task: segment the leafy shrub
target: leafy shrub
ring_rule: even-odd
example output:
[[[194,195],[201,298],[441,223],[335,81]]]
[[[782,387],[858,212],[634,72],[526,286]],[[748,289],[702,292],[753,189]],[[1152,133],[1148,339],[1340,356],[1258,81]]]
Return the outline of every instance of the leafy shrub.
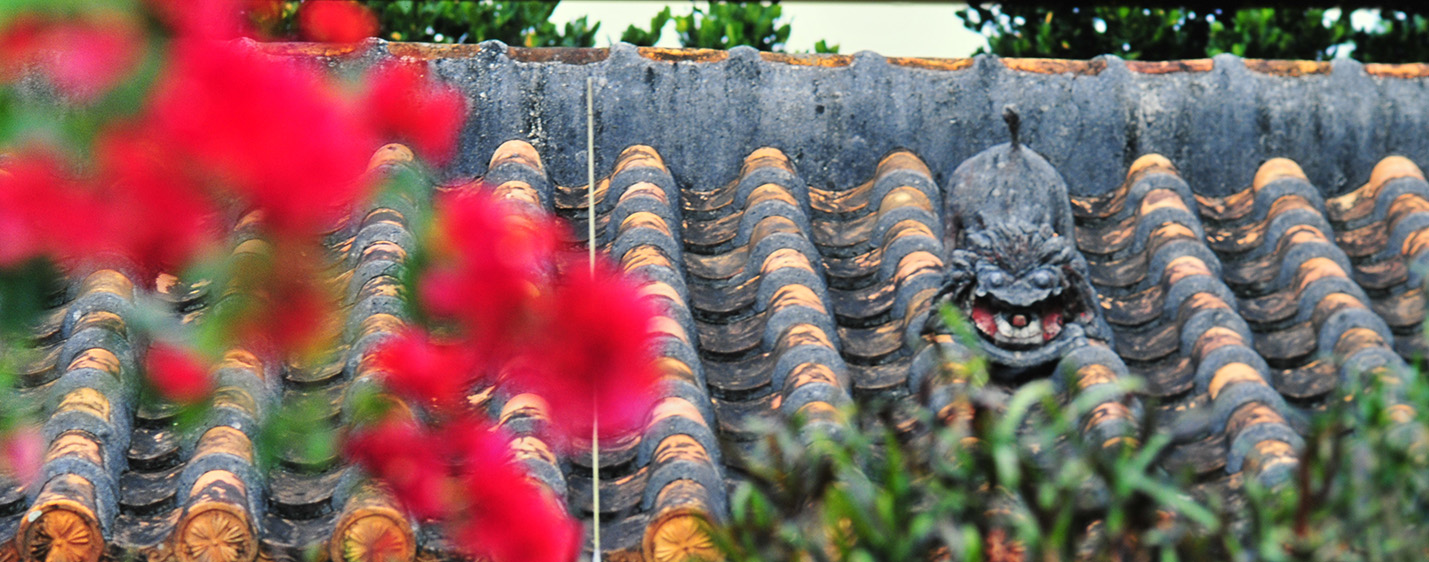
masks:
[[[766,4],[762,2],[737,3],[711,0],[705,8],[696,7],[691,14],[674,18],[682,46],[692,48],[727,49],[734,46],[747,45],[762,51],[780,50],[789,36],[790,24],[780,22],[782,8],[776,3]]]
[[[953,415],[940,417],[918,401],[876,404],[846,413],[852,425],[841,432],[822,431],[797,420],[791,425],[767,422],[732,497],[732,522],[711,531],[730,560],[1148,560],[1154,559],[1309,560],[1417,560],[1429,553],[1429,535],[1423,528],[1429,513],[1429,416],[1429,384],[1417,376],[1367,378],[1363,391],[1351,389],[1316,416],[1294,480],[1269,490],[1249,481],[1240,490],[1200,484],[1187,474],[1169,473],[1161,464],[1174,439],[1168,425],[1146,418],[1136,443],[1108,449],[1083,437],[1078,424],[1091,407],[1118,393],[1136,391],[1137,382],[1076,396],[1058,396],[1049,380],[1028,383],[1009,395],[989,387],[980,361],[946,363]],[[910,419],[918,429],[907,433],[894,429]]]
[[[1328,9],[1101,6],[1045,6],[976,4],[958,12],[966,28],[989,37],[989,48],[978,50],[1002,56],[1086,59],[1109,53],[1125,59],[1162,60],[1205,58],[1225,52],[1249,58],[1325,60],[1345,54],[1363,62],[1415,62],[1429,60],[1429,15],[1422,7],[1396,10],[1375,10],[1380,22],[1369,29],[1357,30],[1351,25],[1351,9],[1342,9],[1336,17]]]
[[[590,25],[583,16],[559,28],[548,20],[557,6],[558,1],[439,1],[399,1],[366,3],[376,13],[382,29],[381,36],[389,40],[446,43],[474,43],[494,39],[516,46],[537,47],[593,47],[600,24]]]
[[[651,20],[650,26],[647,30],[631,24],[623,33],[620,40],[637,46],[654,46],[659,40],[665,27],[672,18],[671,9],[667,6],[654,16]]]

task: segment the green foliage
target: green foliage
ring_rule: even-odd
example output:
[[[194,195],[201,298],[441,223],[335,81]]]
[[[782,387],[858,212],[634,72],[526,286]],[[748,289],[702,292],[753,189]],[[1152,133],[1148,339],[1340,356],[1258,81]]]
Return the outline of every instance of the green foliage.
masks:
[[[746,45],[764,51],[781,50],[790,33],[790,24],[780,22],[782,8],[776,3],[753,2],[747,3],[737,3],[711,0],[704,9],[696,7],[691,14],[674,18],[681,44],[689,48],[727,49],[735,46]]]
[[[1250,479],[1243,485],[1197,481],[1189,474],[1167,472],[1162,463],[1174,437],[1150,414],[1133,441],[1108,447],[1081,434],[1082,420],[1097,405],[1139,390],[1136,383],[1062,396],[1048,379],[1029,383],[1011,393],[980,384],[982,364],[945,356],[954,415],[936,416],[924,407],[885,404],[845,413],[852,426],[838,430],[797,421],[792,425],[769,422],[754,429],[762,435],[731,498],[731,522],[712,530],[715,542],[733,561],[1181,559],[1280,560],[1418,560],[1429,550],[1429,534],[1422,531],[1429,508],[1429,422],[1422,409],[1429,401],[1429,383],[1415,376],[1399,380],[1383,371],[1364,376],[1362,392],[1347,393],[1316,415],[1294,479],[1270,489]],[[903,433],[889,429],[909,424],[922,428]]]
[[[395,41],[447,43],[474,43],[494,39],[515,46],[538,47],[589,47],[594,45],[599,23],[590,24],[584,16],[559,28],[548,20],[559,2],[553,0],[531,1],[505,1],[497,0],[463,1],[444,0],[434,1],[400,1],[367,0],[363,1],[378,17],[382,38]]]
[[[1326,24],[1326,9],[1293,10],[1268,8],[1238,10],[1210,24],[1211,38],[1206,54],[1213,55],[1224,52],[1251,58],[1321,60],[1332,58],[1351,34],[1350,11],[1342,11],[1340,17]]]
[[[64,287],[60,273],[54,265],[44,260],[31,260],[0,272],[0,338],[11,340],[29,335],[41,318],[56,302],[46,302],[43,298],[35,298],[36,294],[51,296],[53,301],[63,294]]]
[[[1429,513],[1429,421],[1423,410],[1429,403],[1429,384],[1415,372],[1406,381],[1382,374],[1364,377],[1365,392],[1346,395],[1312,420],[1312,427],[1294,484],[1270,490],[1252,485],[1247,487],[1245,548],[1256,550],[1265,560],[1422,560],[1429,551],[1429,536],[1422,527]]]
[[[671,9],[667,6],[653,17],[648,30],[632,25],[628,26],[621,36],[621,41],[638,46],[653,46],[658,42],[667,23],[672,20]]]
[[[494,39],[514,46],[537,47],[593,47],[601,24],[583,16],[558,27],[549,20],[560,0],[519,1],[501,0],[460,1],[454,0],[415,1],[411,0],[361,0],[378,18],[381,38],[393,41],[444,43],[474,43]],[[648,29],[631,24],[621,33],[620,40],[638,46],[653,46],[658,42],[667,24],[674,21],[682,47],[724,49],[744,45],[767,51],[781,51],[790,33],[790,24],[781,21],[781,9],[777,2],[729,2],[714,0],[702,7],[696,6],[690,15],[674,16],[668,6],[652,18]],[[290,37],[296,34],[296,15],[301,1],[291,0],[282,3],[276,21],[264,22],[268,32],[277,37]],[[840,47],[821,40],[813,47],[815,53],[837,53]]]
[[[1197,19],[1178,25],[1185,15],[1182,10],[1166,9],[1139,10],[1126,7],[1080,8],[1067,7],[987,6],[972,5],[958,13],[966,28],[988,36],[990,48],[978,50],[1009,57],[1089,58],[1109,53],[1129,59],[1149,58],[1153,59],[1184,58],[1181,53],[1205,51],[1209,31],[1203,19]],[[1098,32],[1099,21],[1105,25],[1105,32]]]
[[[1327,60],[1348,51],[1349,56],[1367,62],[1405,62],[1429,60],[1429,20],[1423,12],[1381,11],[1382,23],[1374,29],[1357,31],[1351,25],[1349,9],[1341,10],[1336,18],[1328,9],[1250,8],[1233,9],[1147,8],[1124,6],[1073,7],[1067,6],[975,5],[958,12],[966,27],[989,38],[989,48],[980,50],[1002,56],[1086,59],[1111,53],[1125,59],[1162,60],[1201,58],[1227,53],[1249,58]]]
[[[741,45],[750,46],[763,51],[781,51],[790,34],[790,23],[781,22],[782,9],[777,2],[751,2],[745,3],[710,1],[705,8],[695,7],[691,14],[671,17],[668,7],[654,18],[648,31],[631,25],[622,36],[622,41],[641,46],[653,45],[658,40],[666,22],[673,20],[682,46],[688,48],[726,49]],[[822,38],[814,45],[813,53],[839,53],[839,45],[830,45]]]
[[[1355,32],[1353,36],[1354,50],[1351,54],[1353,58],[1365,62],[1418,62],[1429,61],[1429,8],[1421,8],[1416,11],[1396,11],[1378,10],[1380,21],[1378,25],[1372,29]]]

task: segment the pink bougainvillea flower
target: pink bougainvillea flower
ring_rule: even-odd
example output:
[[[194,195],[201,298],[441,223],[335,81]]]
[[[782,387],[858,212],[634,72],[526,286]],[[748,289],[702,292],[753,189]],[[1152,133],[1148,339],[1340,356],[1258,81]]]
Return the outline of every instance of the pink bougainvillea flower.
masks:
[[[530,478],[513,457],[508,439],[499,432],[478,427],[453,435],[451,441],[460,448],[461,482],[466,506],[462,511],[452,514],[452,534],[464,551],[497,562],[566,562],[575,559],[580,547],[581,530],[579,524],[567,515],[554,496]]]
[[[387,387],[400,396],[418,403],[433,403],[446,406],[454,405],[464,398],[466,390],[473,381],[473,376],[479,374],[476,359],[470,347],[465,345],[433,342],[425,332],[410,330],[382,343],[373,356],[375,364],[384,374],[383,379]]]
[[[247,205],[265,211],[265,223],[278,236],[312,237],[331,228],[370,194],[372,184],[364,169],[379,143],[367,120],[340,98],[332,84],[318,70],[290,60],[264,56],[239,44],[196,43],[179,48],[157,85],[149,106],[148,121],[160,141],[173,148],[172,156],[182,158]]]
[[[453,87],[430,80],[423,73],[424,66],[410,63],[388,63],[375,68],[368,77],[369,88],[362,103],[380,134],[390,139],[409,142],[419,154],[437,163],[445,163],[454,153],[466,111],[464,97]]]
[[[215,383],[203,361],[190,351],[166,343],[155,343],[149,350],[145,360],[145,370],[152,387],[165,399],[182,404],[192,404],[202,402],[213,392]]]
[[[61,91],[81,99],[90,99],[108,91],[123,78],[129,75],[139,60],[144,39],[135,26],[125,20],[116,19],[111,21],[78,23],[60,26],[54,30],[52,41],[57,48],[53,65],[48,72],[52,80]]]
[[[0,436],[0,469],[7,471],[19,482],[27,486],[36,482],[41,473],[46,444],[40,428],[27,425],[14,428]]]
[[[528,326],[531,312],[558,245],[558,225],[549,216],[525,211],[522,207],[501,202],[486,192],[461,192],[445,195],[438,200],[432,245],[435,249],[432,264],[418,281],[419,301],[428,312],[438,317],[457,320],[484,357],[495,358],[507,352]]]
[[[638,284],[604,261],[598,262],[594,275],[587,273],[588,264],[582,259],[568,265],[560,281],[542,298],[540,318],[545,320],[538,332],[551,344],[531,357],[533,373],[525,383],[551,405],[552,426],[566,438],[588,438],[596,419],[602,436],[611,436],[637,429],[656,398],[659,374],[655,364],[654,334],[651,329],[658,310],[640,293]]]
[[[33,66],[47,77],[58,90],[78,100],[93,99],[108,91],[135,68],[141,54],[144,40],[137,23],[116,13],[96,14],[86,18],[71,20],[47,20],[33,14],[22,15],[0,32],[0,56],[7,79],[12,79],[27,66]]]
[[[374,14],[366,7],[352,0],[307,0],[300,5],[298,13],[298,24],[304,38],[310,41],[338,43],[352,43],[375,35],[378,31],[378,23]]]
[[[349,435],[344,445],[345,455],[361,465],[373,476],[388,484],[395,495],[404,506],[419,518],[442,518],[450,512],[453,500],[447,471],[449,466],[442,453],[446,448],[442,440],[419,427],[414,421],[390,416],[380,422],[357,430]]]

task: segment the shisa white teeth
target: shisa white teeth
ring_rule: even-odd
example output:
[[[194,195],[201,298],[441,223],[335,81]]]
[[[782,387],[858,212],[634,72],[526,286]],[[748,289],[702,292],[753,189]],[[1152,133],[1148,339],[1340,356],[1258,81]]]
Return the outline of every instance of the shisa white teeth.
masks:
[[[995,319],[997,330],[997,338],[1009,344],[1020,345],[1026,345],[1039,344],[1043,342],[1043,323],[1039,317],[1029,317],[1030,320],[1020,327],[1016,326],[1011,322],[1006,314],[996,314]]]

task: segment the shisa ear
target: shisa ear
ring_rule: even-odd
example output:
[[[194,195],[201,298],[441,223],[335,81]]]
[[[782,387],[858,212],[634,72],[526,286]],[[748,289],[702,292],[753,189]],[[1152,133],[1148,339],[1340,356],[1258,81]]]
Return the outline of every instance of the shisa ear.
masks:
[[[985,251],[992,251],[994,247],[994,241],[990,230],[985,228],[980,228],[969,231],[967,238],[967,248],[964,248],[975,253],[980,250]]]
[[[974,265],[977,259],[977,253],[965,250],[959,249],[953,251],[950,256],[948,266],[948,282],[961,282],[969,280],[975,276]]]
[[[1039,260],[1044,263],[1059,264],[1065,264],[1075,260],[1076,252],[1071,242],[1067,237],[1057,236],[1052,236],[1046,239],[1038,250]]]

